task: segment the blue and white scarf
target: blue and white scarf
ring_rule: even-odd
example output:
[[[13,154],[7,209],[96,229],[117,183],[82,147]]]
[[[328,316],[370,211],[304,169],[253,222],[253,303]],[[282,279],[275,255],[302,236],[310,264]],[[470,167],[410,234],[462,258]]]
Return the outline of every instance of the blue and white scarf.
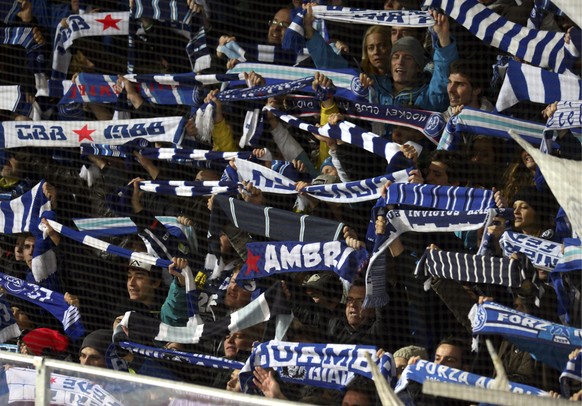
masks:
[[[85,404],[115,406],[122,406],[124,405],[102,387],[89,380],[76,377],[52,373],[50,374],[50,403],[66,406],[74,406]],[[0,393],[9,393],[6,399],[6,404],[18,403],[19,404],[29,404],[34,403],[36,399],[37,379],[37,372],[33,369],[15,367],[5,368],[3,367],[1,373]]]
[[[549,272],[555,268],[562,256],[561,252],[562,248],[561,244],[551,241],[511,231],[505,231],[498,242],[503,250],[504,257],[509,257],[514,253],[521,253],[525,254],[532,264],[535,267]]]
[[[542,25],[542,23],[545,17],[546,13],[551,13],[557,16],[561,16],[565,14],[549,0],[535,0],[534,5],[527,23],[527,28],[532,28],[539,29]]]
[[[204,354],[199,354],[148,346],[137,343],[121,341],[117,344],[123,349],[146,357],[179,363],[206,367],[209,368],[232,369],[240,369],[244,366],[243,362],[228,359]]]
[[[458,149],[461,137],[460,134],[464,132],[472,134],[492,136],[507,139],[511,139],[506,130],[512,129],[529,142],[535,145],[540,145],[544,139],[544,125],[514,118],[495,113],[488,112],[468,107],[464,107],[462,111],[457,115],[451,117],[448,122],[440,140],[439,149],[452,150]]]
[[[563,240],[564,248],[564,253],[558,261],[556,268],[555,266],[554,272],[565,272],[578,271],[582,270],[582,245],[579,239],[567,238]]]
[[[114,75],[104,75],[80,73],[77,77],[75,82],[62,97],[58,104],[65,104],[73,102],[82,103],[117,103],[119,95],[114,88],[118,77]],[[199,106],[202,102],[200,85],[171,85],[161,84],[155,81],[138,81],[135,85],[136,89],[145,100],[150,103],[168,105],[180,105]]]
[[[36,305],[44,309],[55,317],[62,323],[65,333],[74,340],[82,338],[85,334],[84,328],[81,319],[81,315],[77,307],[68,304],[65,300],[63,294],[48,289],[35,284],[29,283],[15,277],[0,273],[0,283],[7,294],[20,298]]]
[[[569,16],[572,20],[574,22],[580,27],[582,26],[582,17],[580,14],[580,10],[577,3],[573,3],[566,0],[551,0],[563,13]]]
[[[426,208],[429,209],[453,211],[480,211],[495,207],[493,192],[491,190],[458,186],[443,186],[427,184],[416,184],[401,183],[391,185],[388,189],[386,198],[382,197],[379,203],[383,205],[402,205]]]
[[[403,170],[394,173],[363,180],[342,183],[308,186],[302,189],[301,191],[319,200],[337,203],[353,203],[378,199],[380,195],[380,191],[382,187],[387,181],[398,182],[407,182],[409,170]],[[296,187],[296,182],[270,169],[248,161],[237,159],[236,164],[240,181],[251,181],[255,187],[267,193],[284,194],[297,194]]]
[[[84,142],[90,142],[115,145],[122,144],[139,138],[143,138],[151,142],[169,142],[177,145],[181,142],[185,120],[181,117],[163,117],[159,118],[103,121],[5,121],[0,128],[0,137],[3,141],[2,148],[30,147],[47,147],[51,148],[68,147],[77,147]]]
[[[269,111],[280,119],[294,127],[313,133],[345,142],[359,147],[387,159],[388,164],[397,154],[401,154],[400,145],[392,142],[376,134],[366,131],[352,123],[345,121],[335,125],[326,124],[324,127],[318,127],[307,123],[295,117],[274,109],[268,105],[263,109]]]
[[[172,195],[189,197],[196,196],[205,196],[219,194],[227,194],[234,195],[238,194],[238,190],[239,184],[231,181],[140,181],[139,186],[140,190],[147,192],[155,193],[163,195]]]
[[[504,80],[498,96],[495,108],[498,111],[502,111],[516,104],[520,101],[528,100],[534,102],[544,104],[549,104],[557,101],[582,100],[582,81],[577,75],[555,73],[538,67],[520,63],[510,59]]]
[[[38,48],[39,46],[34,39],[33,28],[27,27],[5,27],[0,30],[0,44],[5,45],[11,45],[20,46],[26,49]]]
[[[557,109],[551,117],[547,120],[545,130],[551,130],[570,129],[579,135],[582,130],[582,100],[578,100],[574,101],[561,101],[557,103]]]
[[[66,21],[68,26],[65,28],[60,25],[57,27],[53,49],[52,74],[52,79],[65,79],[72,56],[68,50],[75,40],[79,38],[91,36],[129,35],[129,12],[105,12],[103,13],[89,13],[81,15],[70,15]]]
[[[234,152],[220,152],[207,150],[197,149],[150,148],[145,148],[139,151],[141,155],[149,159],[169,160],[167,161],[177,162],[185,160],[194,160],[198,161],[215,160],[229,161],[234,158],[249,159],[252,155],[252,153],[248,151]]]
[[[248,392],[252,386],[253,370],[258,366],[265,368],[273,368],[279,375],[283,381],[338,390],[344,390],[357,374],[373,380],[371,368],[363,354],[368,353],[379,368],[382,375],[388,381],[396,374],[392,354],[384,353],[378,360],[376,347],[362,345],[297,343],[281,341],[268,341],[254,346],[251,354],[240,373],[239,378],[243,392]]]
[[[320,35],[329,42],[326,38],[328,36],[326,31],[320,30],[318,22],[321,20],[333,21],[342,23],[355,24],[420,27],[429,27],[434,25],[434,21],[429,12],[423,11],[389,10],[391,11],[379,10],[371,10],[333,6],[312,6],[313,15],[316,19],[313,24],[316,31],[322,31]],[[290,49],[298,52],[302,51],[305,45],[304,32],[304,16],[306,11],[302,10],[296,14],[287,30],[285,32],[282,45],[283,49]]]
[[[509,53],[533,65],[551,69],[559,73],[563,73],[571,68],[580,51],[572,47],[566,46],[564,39],[565,33],[561,32],[541,31],[527,28],[509,21],[492,11],[476,0],[426,0],[424,5],[428,7],[442,8],[445,14],[453,18],[486,44],[493,46]],[[574,29],[571,44],[579,43],[579,29]]]
[[[58,233],[82,244],[96,249],[103,252],[107,252],[114,255],[129,259],[131,261],[136,260],[151,265],[166,268],[172,263],[168,259],[157,258],[142,252],[135,252],[103,241],[93,237],[87,233],[74,230],[55,221],[51,220],[47,220],[53,229]]]
[[[454,280],[460,282],[478,283],[498,285],[510,287],[519,287],[521,283],[521,268],[518,260],[489,256],[475,255],[457,252],[448,252],[436,249],[434,250],[427,249],[421,259],[417,264],[415,271],[415,275],[425,277],[433,277]]]
[[[579,382],[582,382],[582,352],[579,352],[574,359],[568,360],[566,367],[563,371],[559,378],[561,382],[566,378],[572,379]]]
[[[413,381],[421,384],[428,380],[442,382],[454,383],[464,385],[485,388],[493,388],[494,383],[494,379],[464,371],[450,367],[423,360],[420,360],[414,364],[407,366],[404,370],[395,388],[395,393],[398,393],[406,389],[409,381]],[[518,383],[509,382],[509,392],[518,393],[540,396],[547,396],[546,392],[534,387]]]
[[[17,323],[11,310],[10,303],[6,299],[6,297],[3,293],[0,297],[0,313],[2,314],[2,318],[0,320],[0,343],[4,343],[12,339],[20,336],[21,331]]]
[[[477,230],[485,225],[494,212],[487,210],[480,211],[476,210],[464,212],[456,211],[428,211],[406,210],[389,210],[385,216],[387,223],[384,235],[377,235],[373,252],[369,262],[365,277],[366,285],[366,294],[363,307],[380,307],[386,304],[388,300],[386,292],[385,251],[396,238],[406,232],[424,232],[428,233],[437,232],[469,231]]]
[[[469,316],[472,323],[473,335],[486,334],[501,335],[524,351],[532,353],[536,359],[549,365],[558,370],[564,370],[570,352],[582,346],[582,330],[571,327],[553,323],[492,302],[487,302],[474,306]]]
[[[6,110],[14,112],[19,111],[22,109],[24,101],[24,95],[19,85],[13,85],[9,86],[0,86],[0,110]]]
[[[342,279],[351,282],[356,272],[361,269],[368,256],[366,249],[355,250],[342,241],[316,242],[309,243],[290,241],[282,242],[263,242],[247,243],[247,257],[246,262],[237,276],[237,280],[243,280],[272,276],[276,274],[291,272],[333,271]]]

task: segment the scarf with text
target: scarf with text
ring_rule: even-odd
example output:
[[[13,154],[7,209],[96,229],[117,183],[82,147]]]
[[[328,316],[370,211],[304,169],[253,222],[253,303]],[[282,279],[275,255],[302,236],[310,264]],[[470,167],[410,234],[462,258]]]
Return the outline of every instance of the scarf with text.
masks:
[[[179,145],[181,141],[185,121],[180,117],[162,117],[160,118],[102,121],[4,121],[0,129],[0,137],[3,141],[2,148],[31,147],[47,147],[51,148],[70,147],[77,147],[84,142],[90,142],[115,145],[122,144],[140,137],[152,142],[168,142]]]
[[[81,378],[53,373],[50,374],[50,404],[69,406],[75,406],[83,404],[115,406],[122,406],[124,405],[102,387],[91,381]],[[3,367],[0,373],[0,394],[7,394],[7,404],[17,403],[20,404],[29,404],[34,403],[36,398],[37,372],[33,369],[14,367],[7,368]]]
[[[520,63],[514,60],[510,60],[507,67],[506,75],[499,93],[495,107],[496,111],[502,111],[516,104],[521,101],[530,101],[543,104],[549,104],[557,101],[578,100],[582,100],[582,81],[578,75],[554,73],[538,67]]]
[[[352,24],[383,25],[391,26],[426,27],[434,26],[434,21],[429,12],[425,11],[390,10],[391,11],[377,10],[371,10],[333,6],[313,6],[312,10],[315,18],[314,25],[317,31],[319,31],[317,21],[324,20]],[[296,14],[287,30],[285,32],[282,44],[282,48],[292,50],[296,52],[301,52],[305,46],[304,29],[304,20],[305,10],[302,10]],[[329,42],[328,36],[326,31],[322,30],[321,35]]]
[[[0,320],[0,343],[4,343],[12,339],[20,336],[21,331],[17,323],[11,310],[10,304],[7,300],[6,295],[2,294],[0,296],[0,314],[2,314],[2,318]]]
[[[29,283],[15,277],[0,273],[0,284],[7,294],[20,298],[36,305],[42,308],[51,314],[62,323],[65,333],[74,340],[82,338],[85,333],[83,325],[81,321],[81,315],[77,307],[68,304],[65,300],[63,294],[48,289],[35,284]]]
[[[147,192],[155,193],[163,195],[172,195],[189,197],[196,196],[203,196],[221,194],[227,194],[234,195],[238,194],[239,183],[228,181],[140,181],[139,186],[140,190]]]
[[[564,252],[562,256],[559,260],[553,272],[563,272],[578,271],[582,270],[582,245],[579,239],[567,238],[563,240],[564,248]]]
[[[475,305],[469,315],[472,325],[473,335],[487,334],[501,335],[522,350],[533,354],[534,358],[549,365],[558,370],[564,370],[570,352],[582,346],[582,330],[576,328],[554,323],[492,302],[486,302],[479,305]]]
[[[553,130],[568,129],[580,136],[582,129],[582,100],[577,100],[575,101],[559,101],[557,104],[557,109],[551,117],[547,120],[545,130]]]
[[[243,362],[228,359],[204,354],[199,354],[143,345],[138,343],[121,341],[117,344],[123,349],[146,357],[179,363],[206,367],[209,368],[232,369],[240,369],[244,366]]]
[[[66,26],[64,27],[59,24],[56,31],[53,49],[52,70],[51,79],[65,79],[72,56],[69,49],[75,40],[83,37],[96,36],[125,35],[129,35],[129,12],[104,12],[102,13],[89,13],[81,15],[70,15],[66,20]]]
[[[548,272],[555,268],[562,256],[561,251],[561,244],[551,241],[511,231],[505,231],[498,242],[503,250],[504,257],[510,257],[512,253],[519,252],[525,254],[535,268],[544,270]]]
[[[489,256],[475,255],[457,252],[448,252],[436,249],[435,250],[427,249],[417,265],[415,271],[415,275],[420,275],[426,277],[433,277],[454,280],[460,282],[491,284],[512,287],[519,287],[522,279],[521,274],[521,268],[518,260]]]
[[[451,17],[477,37],[487,44],[509,53],[533,65],[551,69],[559,73],[563,73],[571,68],[580,51],[573,44],[580,44],[580,29],[574,28],[572,32],[572,39],[568,46],[564,40],[565,32],[555,32],[530,29],[512,22],[490,10],[484,5],[475,0],[426,0],[424,5],[428,7],[442,8],[445,14]]]
[[[391,354],[385,353],[377,359],[377,348],[373,346],[341,344],[324,344],[298,343],[279,341],[270,341],[255,345],[239,376],[242,391],[246,393],[253,387],[253,370],[258,366],[265,368],[273,368],[279,375],[283,381],[303,385],[308,385],[338,390],[344,390],[357,374],[373,380],[371,369],[363,354],[368,353],[379,368],[382,375],[388,382],[395,374],[394,362]]]
[[[463,212],[457,211],[390,210],[385,214],[386,224],[386,229],[383,235],[376,235],[373,252],[370,258],[365,278],[366,284],[366,294],[363,305],[365,307],[380,307],[386,304],[388,300],[386,292],[385,251],[394,240],[404,232],[445,232],[478,230],[486,224],[493,213],[489,210],[476,210]]]
[[[406,389],[409,381],[413,381],[421,384],[428,380],[443,382],[453,383],[484,388],[494,388],[494,379],[464,371],[450,367],[423,360],[420,360],[413,365],[410,365],[405,368],[395,388],[395,393],[398,393]],[[515,393],[521,393],[539,396],[547,396],[546,392],[540,389],[519,383],[509,382],[509,391]]]
[[[266,277],[281,273],[292,272],[333,271],[342,279],[351,282],[355,273],[361,269],[367,258],[368,254],[365,249],[355,250],[342,241],[318,242],[306,243],[290,241],[283,242],[247,243],[247,257],[246,262],[237,276],[237,280],[252,279]]]

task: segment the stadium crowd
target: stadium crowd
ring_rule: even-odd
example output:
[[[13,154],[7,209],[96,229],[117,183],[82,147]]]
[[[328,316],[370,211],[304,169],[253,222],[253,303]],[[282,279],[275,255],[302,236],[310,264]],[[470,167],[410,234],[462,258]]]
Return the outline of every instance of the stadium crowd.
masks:
[[[348,364],[368,348],[405,404],[469,404],[421,394],[422,379],[437,379],[431,364],[471,373],[467,376],[496,377],[484,341],[492,339],[513,390],[576,400],[581,399],[580,259],[566,262],[567,247],[580,249],[573,212],[560,199],[547,171],[556,171],[506,132],[512,129],[545,154],[566,162],[580,161],[580,22],[557,2],[526,0],[433,0],[331,1],[327,5],[391,12],[387,18],[364,16],[352,9],[335,19],[325,16],[317,3],[204,0],[159,1],[137,0],[0,0],[4,31],[0,61],[2,169],[0,174],[1,222],[2,342],[17,344],[19,352],[225,389],[315,404],[379,405],[371,375],[346,367],[333,378],[321,360],[335,351]],[[105,383],[103,388],[125,405],[159,400],[153,392],[132,395]],[[545,84],[542,72],[529,81],[527,66],[578,85],[574,98],[563,88]],[[509,334],[513,322],[529,332]],[[284,363],[290,353],[308,361]],[[524,78],[511,84],[510,71]],[[479,334],[480,323],[492,328]],[[523,43],[537,35],[536,44]]]

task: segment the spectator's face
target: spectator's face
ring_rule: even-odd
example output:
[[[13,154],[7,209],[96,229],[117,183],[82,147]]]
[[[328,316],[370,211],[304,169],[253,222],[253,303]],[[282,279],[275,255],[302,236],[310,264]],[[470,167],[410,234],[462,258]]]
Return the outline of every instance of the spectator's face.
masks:
[[[275,14],[273,18],[270,22],[267,39],[268,44],[275,45],[281,45],[285,31],[291,22],[290,11],[289,9],[281,9]]]
[[[528,229],[533,227],[537,227],[537,216],[535,211],[528,203],[524,201],[519,200],[514,202],[513,209],[514,207],[514,224],[515,228],[524,231]]]
[[[24,239],[21,237],[19,237],[14,247],[14,257],[15,261],[24,261],[23,248],[24,243]]]
[[[394,357],[394,362],[397,375],[397,378],[401,378],[400,377],[403,371],[406,367],[408,363],[408,359],[401,357]]]
[[[521,155],[522,161],[528,170],[532,171],[532,172],[536,170],[537,166],[533,158],[530,154],[525,151],[523,151]]]
[[[451,185],[447,174],[447,165],[437,161],[432,161],[429,167],[428,172],[426,179],[426,183],[429,184],[444,186],[457,186],[455,185]]]
[[[392,135],[392,141],[399,144],[404,144],[409,141],[419,142],[424,136],[421,132],[408,127],[401,126],[397,126],[393,128]]]
[[[231,379],[227,382],[226,389],[226,390],[235,392],[239,392],[241,391],[240,384],[238,377],[240,370],[236,369],[231,373]]]
[[[338,173],[337,170],[334,166],[330,165],[325,165],[320,173],[338,177]]]
[[[0,173],[1,176],[7,178],[19,179],[18,168],[18,161],[13,157],[9,157],[11,158],[7,159]]]
[[[127,287],[130,300],[134,300],[147,305],[153,304],[155,300],[155,291],[160,286],[161,280],[152,278],[147,271],[135,268],[129,268],[127,275]]]
[[[252,337],[243,330],[239,332],[230,334],[226,336],[224,344],[225,357],[230,359],[235,357],[239,351],[250,351],[252,348],[253,341]]]
[[[32,269],[32,262],[33,254],[35,243],[35,238],[31,236],[30,236],[25,239],[23,246],[22,255],[23,253],[24,260],[29,268],[30,269]]]
[[[352,328],[356,329],[367,322],[367,321],[373,317],[374,309],[371,308],[363,309],[362,304],[365,297],[365,287],[361,286],[355,286],[349,290],[346,302],[346,316],[348,323]]]
[[[490,138],[488,139],[482,139],[476,140],[473,144],[472,150],[471,161],[475,163],[491,165],[495,163],[495,151],[493,146],[494,138]]]
[[[384,37],[381,33],[372,33],[366,37],[366,49],[367,57],[371,65],[381,73],[387,72],[389,64],[388,65],[391,48],[388,38]]]
[[[398,10],[402,9],[402,6],[398,0],[386,0],[384,3],[383,9],[386,10]]]
[[[412,55],[404,51],[397,51],[392,55],[391,64],[391,70],[393,82],[400,85],[414,87],[418,82],[418,78],[420,70]]]
[[[229,284],[227,288],[225,297],[224,302],[225,306],[231,309],[238,309],[248,304],[250,300],[251,292],[249,292],[244,289],[237,284],[236,283],[236,276],[239,274],[236,271],[231,278]]]
[[[371,404],[371,399],[363,393],[356,391],[352,390],[348,390],[345,394],[342,400],[342,406],[367,406]]]
[[[80,352],[79,360],[81,365],[86,365],[90,366],[106,368],[106,363],[105,358],[100,352],[95,349],[91,347],[84,347]]]
[[[479,108],[479,89],[473,88],[469,81],[465,76],[458,73],[449,74],[447,89],[451,107],[455,107],[461,105]]]
[[[393,44],[400,39],[404,37],[414,37],[420,40],[419,38],[420,34],[418,29],[413,28],[404,26],[405,27],[399,27],[393,26],[395,27],[391,27],[391,43]]]
[[[446,344],[441,344],[437,349],[435,353],[435,357],[434,362],[437,364],[459,369],[463,369],[462,350],[461,348],[452,345]]]

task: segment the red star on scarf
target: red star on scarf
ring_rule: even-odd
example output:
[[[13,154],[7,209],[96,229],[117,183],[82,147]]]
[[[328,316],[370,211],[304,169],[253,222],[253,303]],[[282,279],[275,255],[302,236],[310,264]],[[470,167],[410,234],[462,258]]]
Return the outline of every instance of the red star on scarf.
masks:
[[[109,13],[105,18],[95,20],[103,24],[103,31],[104,31],[111,27],[116,29],[119,30],[119,28],[117,25],[117,23],[122,20],[120,19],[113,19]]]
[[[253,254],[250,249],[247,248],[247,262],[246,260],[247,268],[246,275],[250,275],[251,272],[255,272],[255,274],[259,272],[259,270],[257,264],[260,258],[260,255],[253,255]]]
[[[73,130],[73,132],[79,135],[78,143],[84,140],[88,140],[92,142],[94,142],[95,141],[91,138],[91,134],[97,130],[89,130],[87,125],[85,125],[82,129],[78,130]]]
[[[56,382],[56,378],[52,377],[50,379],[50,384],[55,384]]]

